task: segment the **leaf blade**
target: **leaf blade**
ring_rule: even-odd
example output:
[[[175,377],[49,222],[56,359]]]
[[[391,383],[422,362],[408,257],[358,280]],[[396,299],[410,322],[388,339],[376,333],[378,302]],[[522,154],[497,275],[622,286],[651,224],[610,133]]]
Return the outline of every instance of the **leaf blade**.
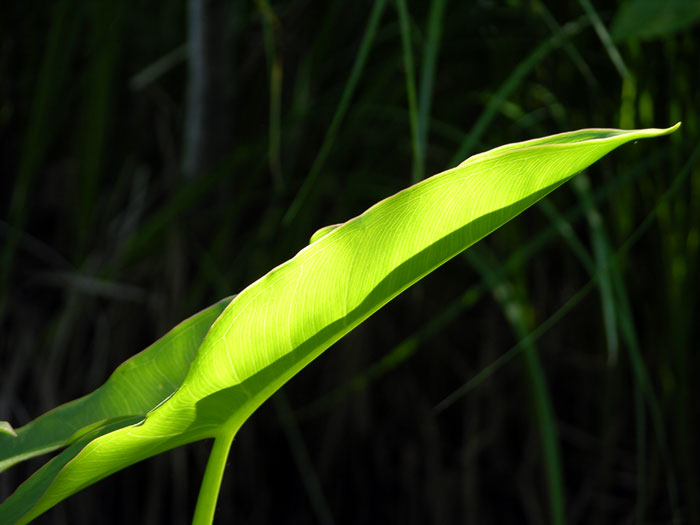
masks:
[[[663,130],[584,130],[506,146],[472,157],[457,167],[423,181],[376,204],[361,215],[322,235],[292,258],[246,288],[231,302],[211,326],[180,388],[140,424],[119,429],[91,441],[53,476],[46,491],[36,500],[25,502],[28,512],[23,519],[32,519],[74,492],[126,466],[176,446],[236,430],[263,401],[314,358],[406,288],[519,213],[601,157],[625,142],[672,133],[679,125]]]
[[[0,472],[20,462],[68,445],[86,433],[102,426],[111,425],[119,419],[148,413],[170,396],[183,381],[190,363],[209,328],[232,298],[226,298],[183,321],[143,351],[129,359],[119,366],[105,383],[90,394],[57,407],[16,430],[16,436],[0,433]]]

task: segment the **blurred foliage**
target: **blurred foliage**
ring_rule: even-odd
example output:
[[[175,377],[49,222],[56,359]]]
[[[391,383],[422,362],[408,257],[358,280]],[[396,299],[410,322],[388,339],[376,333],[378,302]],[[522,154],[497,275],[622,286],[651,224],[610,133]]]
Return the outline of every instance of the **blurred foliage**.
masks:
[[[227,34],[210,44],[225,46],[227,59],[204,67],[225,71],[226,85],[205,101],[218,112],[217,146],[194,176],[183,177],[192,84],[192,7],[204,1],[100,4],[59,0],[40,8],[32,3],[3,3],[0,14],[0,418],[18,427],[50,408],[97,388],[114,368],[186,316],[242,288],[302,248],[317,228],[345,220],[418,178],[451,167],[467,155],[506,143],[582,127],[664,127],[683,120],[683,128],[663,143],[630,145],[589,170],[579,185],[570,185],[484,241],[469,257],[456,259],[393,303],[310,366],[244,426],[234,444],[217,516],[219,522],[422,523],[548,523],[553,500],[562,506],[567,523],[700,522],[697,387],[698,252],[700,248],[699,79],[700,33],[686,1],[667,2],[652,33],[642,14],[650,2],[525,2],[223,2]],[[208,450],[202,443],[136,465],[65,502],[37,521],[47,523],[143,522],[188,523]],[[558,443],[546,445],[536,412],[544,395],[555,418]],[[0,499],[37,467],[37,462],[0,474]],[[561,450],[560,485],[553,488],[548,456],[554,446]]]
[[[665,2],[657,2],[653,0],[633,0],[625,3],[616,16],[612,25],[612,33],[616,41],[623,41],[635,37],[644,40],[670,37],[700,22],[700,4],[692,0],[672,0]]]

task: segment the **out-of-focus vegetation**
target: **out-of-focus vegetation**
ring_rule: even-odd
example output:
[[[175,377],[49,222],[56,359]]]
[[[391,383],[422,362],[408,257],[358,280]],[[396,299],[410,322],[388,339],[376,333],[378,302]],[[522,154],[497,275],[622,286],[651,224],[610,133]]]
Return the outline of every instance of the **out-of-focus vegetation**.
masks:
[[[697,390],[697,268],[700,240],[698,2],[627,1],[615,6],[581,2],[409,2],[165,3],[160,6],[61,0],[40,9],[25,3],[3,4],[0,20],[0,218],[0,418],[20,426],[49,408],[95,389],[116,366],[186,316],[244,286],[295,253],[317,227],[347,219],[412,181],[456,164],[466,156],[500,144],[582,127],[664,127],[682,119],[683,127],[660,147],[629,146],[444,268],[376,316],[306,370],[248,422],[234,444],[217,515],[222,522],[419,523],[538,523],[565,518],[568,523],[672,522],[700,523]],[[195,445],[130,468],[57,507],[38,521],[54,523],[153,522],[184,523],[190,519],[208,448]],[[6,497],[37,465],[31,463],[0,474],[0,498]],[[544,411],[552,412],[557,428],[548,430]]]

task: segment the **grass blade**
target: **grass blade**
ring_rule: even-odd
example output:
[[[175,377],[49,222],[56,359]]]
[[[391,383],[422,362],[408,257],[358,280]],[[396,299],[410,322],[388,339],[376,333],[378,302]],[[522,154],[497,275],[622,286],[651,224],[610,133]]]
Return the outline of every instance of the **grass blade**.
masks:
[[[418,107],[418,144],[420,148],[420,160],[425,164],[430,120],[430,113],[436,65],[442,32],[442,25],[446,4],[446,0],[431,1],[428,19],[428,29],[424,48]],[[422,169],[420,174],[422,179]]]
[[[472,152],[498,112],[501,106],[534,67],[552,51],[564,44],[570,37],[578,33],[588,25],[588,21],[583,19],[568,23],[562,27],[560,31],[538,46],[528,57],[521,61],[509,76],[494,97],[490,100],[465,139],[457,150],[449,164],[453,165]]]
[[[419,121],[414,72],[413,53],[411,41],[410,24],[409,16],[406,5],[406,0],[396,0],[399,15],[404,63],[404,74],[406,81],[406,87],[413,157],[412,183],[417,182],[423,178],[424,162],[424,147],[421,145],[419,133]]]
[[[600,18],[595,9],[589,0],[579,0],[592,24],[608,55],[613,64],[624,81],[630,77],[628,69],[625,64],[607,29]]]
[[[466,257],[488,283],[494,297],[499,303],[507,319],[519,340],[523,341],[523,353],[529,380],[532,388],[532,399],[542,447],[549,495],[551,523],[562,525],[566,522],[565,511],[564,481],[557,425],[553,406],[542,365],[534,341],[528,337],[531,331],[524,314],[525,305],[516,298],[509,284],[501,280],[493,269],[496,265],[495,257],[483,258],[478,250],[474,249],[464,253]]]
[[[387,0],[377,0],[374,4],[356,59],[339,103],[320,149],[301,187],[283,218],[283,224],[288,225],[292,222],[306,199],[322,169],[334,143],[341,124],[345,116],[351,100],[363,71]]]

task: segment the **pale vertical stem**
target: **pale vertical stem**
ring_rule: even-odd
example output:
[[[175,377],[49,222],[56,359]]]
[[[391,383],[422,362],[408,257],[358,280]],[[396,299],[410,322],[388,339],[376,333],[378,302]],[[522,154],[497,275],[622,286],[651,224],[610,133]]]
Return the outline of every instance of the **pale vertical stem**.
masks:
[[[229,110],[231,85],[233,80],[231,53],[231,39],[235,36],[232,24],[233,3],[222,0],[188,0],[188,42],[187,46],[188,66],[188,83],[185,110],[185,121],[183,155],[183,174],[189,178],[196,177],[215,163],[232,148],[230,133],[232,118]]]
[[[235,435],[235,431],[225,431],[215,438],[206,468],[196,505],[192,523],[195,525],[212,525],[223,475],[232,441]]]
[[[411,138],[413,154],[413,162],[412,183],[415,183],[423,179],[423,172],[424,164],[422,155],[423,153],[419,135],[419,124],[418,109],[414,74],[413,51],[412,49],[410,21],[405,0],[396,0],[400,23],[403,51],[408,108],[410,121]]]

